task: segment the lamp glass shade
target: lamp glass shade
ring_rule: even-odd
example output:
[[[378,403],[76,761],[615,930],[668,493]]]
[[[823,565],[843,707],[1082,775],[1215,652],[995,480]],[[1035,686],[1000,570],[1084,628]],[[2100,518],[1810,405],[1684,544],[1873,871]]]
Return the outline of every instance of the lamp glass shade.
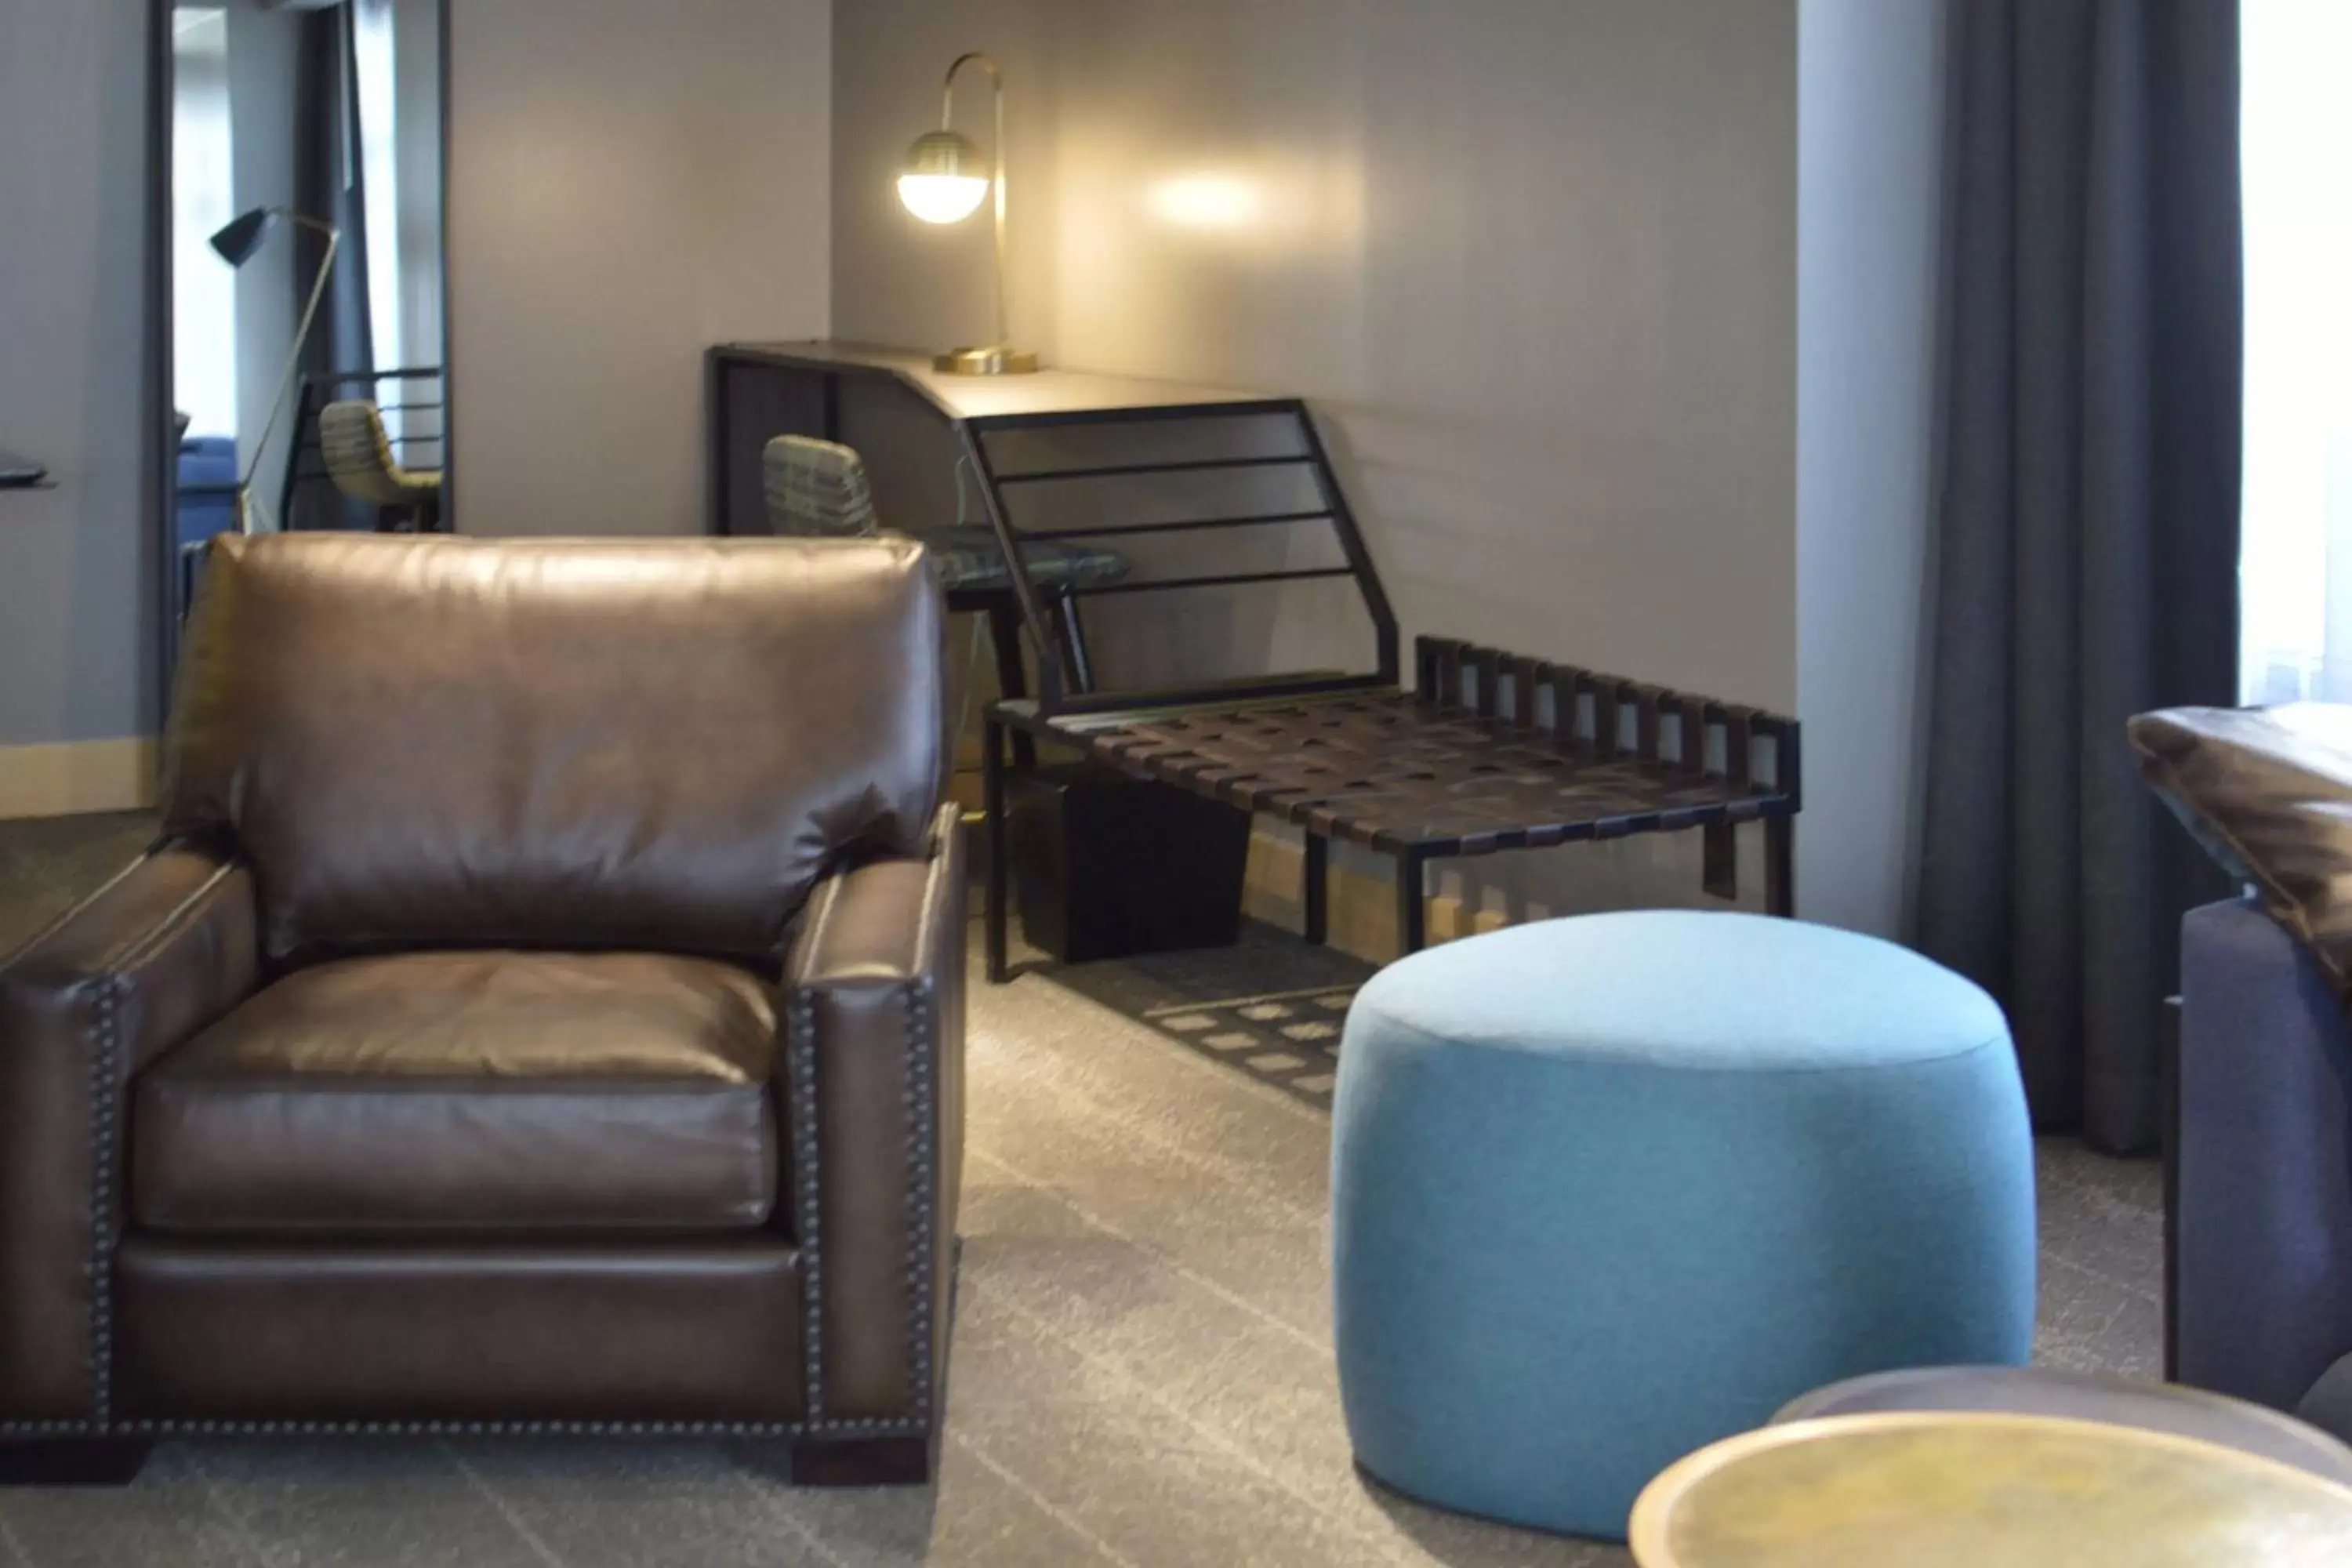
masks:
[[[272,210],[265,207],[254,209],[237,216],[212,236],[209,242],[213,249],[232,267],[240,267],[255,253],[274,215]]]
[[[927,133],[913,143],[896,186],[902,204],[917,219],[934,224],[951,224],[971,216],[985,199],[992,182],[976,147],[962,136],[948,130]]]
[[[904,174],[899,176],[897,186],[901,204],[915,216],[924,222],[940,225],[952,224],[970,216],[981,205],[989,191],[989,180],[976,176]]]

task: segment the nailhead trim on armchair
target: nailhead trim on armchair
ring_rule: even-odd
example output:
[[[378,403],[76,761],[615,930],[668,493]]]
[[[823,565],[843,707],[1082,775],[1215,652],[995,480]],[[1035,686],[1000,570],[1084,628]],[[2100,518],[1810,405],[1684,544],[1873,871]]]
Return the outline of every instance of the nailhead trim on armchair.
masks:
[[[803,1272],[807,1416],[793,1422],[458,1420],[382,1421],[249,1420],[188,1418],[112,1421],[112,1266],[118,1237],[113,1216],[121,1131],[113,1096],[121,1050],[119,998],[123,982],[117,974],[98,994],[90,1076],[93,1162],[89,1366],[94,1412],[87,1420],[0,1421],[0,1437],[60,1436],[913,1436],[929,1433],[932,1413],[932,1307],[936,1282],[930,1257],[938,1172],[931,1140],[935,1105],[928,1058],[937,1022],[929,984],[911,981],[906,985],[908,1143],[910,1163],[905,1278],[910,1310],[910,1413],[905,1417],[824,1417],[822,1305],[823,1254],[819,1203],[814,1004],[805,989],[793,999],[789,1012],[788,1083],[795,1109],[801,1257]],[[210,894],[228,868],[224,868],[155,928],[169,931],[181,914]],[[116,959],[115,967],[135,962],[144,948],[135,948]]]

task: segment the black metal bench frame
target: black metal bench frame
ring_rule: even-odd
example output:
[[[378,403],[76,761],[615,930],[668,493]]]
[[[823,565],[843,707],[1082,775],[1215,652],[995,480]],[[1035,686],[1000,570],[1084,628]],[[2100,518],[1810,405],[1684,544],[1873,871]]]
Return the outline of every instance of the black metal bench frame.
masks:
[[[1004,740],[1014,733],[1078,748],[1088,759],[1300,826],[1304,833],[1303,927],[1308,942],[1326,940],[1329,843],[1350,841],[1394,857],[1400,951],[1411,953],[1425,944],[1425,873],[1429,861],[1654,832],[1702,831],[1704,889],[1726,900],[1738,897],[1735,827],[1751,821],[1763,825],[1766,910],[1793,913],[1793,817],[1801,807],[1799,725],[1762,710],[1443,639],[1418,638],[1419,690],[1377,686],[1274,697],[1047,715],[1034,700],[994,704],[988,712],[985,748],[989,854],[985,950],[991,980],[1010,978]],[[1368,753],[1357,746],[1334,758],[1325,734],[1348,728],[1390,740],[1407,773],[1349,765]],[[1236,726],[1267,745],[1265,765],[1254,767],[1214,742]],[[1208,746],[1188,747],[1187,731],[1207,735]],[[1425,768],[1417,761],[1435,749],[1442,760]]]
[[[1010,560],[1024,538],[1117,537],[1125,532],[1328,525],[1346,565],[1123,582],[1073,593],[1068,606],[1052,605],[1017,573],[1013,588],[1040,673],[1037,696],[992,703],[985,713],[987,963],[992,981],[1009,978],[1006,744],[1024,767],[1039,740],[1076,749],[1089,759],[1301,826],[1304,833],[1303,925],[1310,942],[1327,936],[1329,843],[1350,841],[1395,857],[1400,946],[1407,953],[1425,945],[1425,870],[1430,860],[1645,833],[1698,830],[1705,834],[1703,888],[1720,899],[1738,895],[1735,827],[1758,821],[1765,833],[1765,908],[1782,916],[1793,912],[1793,819],[1801,805],[1799,724],[1766,710],[1438,637],[1416,639],[1416,689],[1402,689],[1397,621],[1305,403],[1289,398],[966,418],[959,426],[991,523]],[[1306,671],[1156,690],[1066,690],[1057,657],[1060,615],[1076,617],[1077,598],[1339,577],[1351,578],[1375,637],[1376,668],[1359,674]],[[1318,508],[1031,532],[1013,523],[1006,488],[1275,465],[1304,468],[1321,499]],[[1295,452],[999,471],[988,442],[998,432],[1243,417],[1288,419],[1297,434]]]

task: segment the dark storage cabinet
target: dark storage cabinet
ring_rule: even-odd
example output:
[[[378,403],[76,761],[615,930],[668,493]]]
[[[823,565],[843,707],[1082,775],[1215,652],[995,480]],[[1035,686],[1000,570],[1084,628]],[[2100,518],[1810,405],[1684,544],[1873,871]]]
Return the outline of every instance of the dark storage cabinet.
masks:
[[[1106,768],[1074,763],[1016,775],[1007,780],[1010,856],[1018,911],[1029,942],[1062,962],[1077,963],[1150,952],[1229,945],[1237,941],[1251,817],[1216,801]]]

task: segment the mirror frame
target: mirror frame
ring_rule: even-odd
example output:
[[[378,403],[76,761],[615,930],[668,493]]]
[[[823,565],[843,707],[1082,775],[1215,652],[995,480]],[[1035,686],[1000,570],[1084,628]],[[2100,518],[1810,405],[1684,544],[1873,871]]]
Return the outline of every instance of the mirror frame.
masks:
[[[145,409],[150,446],[143,493],[146,535],[156,555],[152,580],[155,601],[148,623],[157,627],[158,718],[169,717],[181,641],[180,620],[188,606],[180,604],[175,515],[178,457],[175,416],[173,138],[174,73],[173,21],[179,0],[148,0],[146,282]],[[455,476],[456,421],[451,355],[454,289],[450,266],[451,67],[452,0],[434,0],[438,27],[437,54],[440,238],[442,281],[442,406],[443,517],[457,517]]]

